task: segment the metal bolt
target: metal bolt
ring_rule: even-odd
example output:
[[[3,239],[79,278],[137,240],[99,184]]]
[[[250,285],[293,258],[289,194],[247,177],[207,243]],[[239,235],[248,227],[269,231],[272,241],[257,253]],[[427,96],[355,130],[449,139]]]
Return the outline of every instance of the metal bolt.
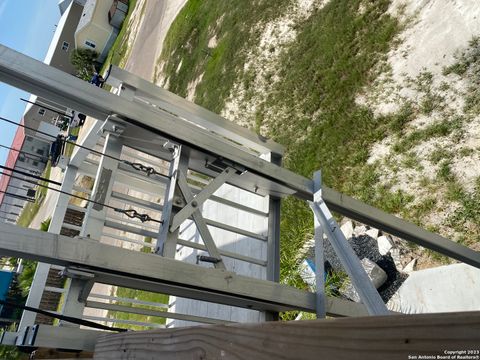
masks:
[[[196,208],[198,205],[197,201],[193,200],[195,201],[192,201],[191,206],[192,204],[192,207]]]

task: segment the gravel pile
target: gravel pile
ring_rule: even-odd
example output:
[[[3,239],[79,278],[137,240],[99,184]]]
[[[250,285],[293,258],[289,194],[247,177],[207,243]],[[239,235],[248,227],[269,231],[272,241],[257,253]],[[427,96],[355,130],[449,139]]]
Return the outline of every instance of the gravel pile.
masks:
[[[387,280],[378,290],[384,302],[387,302],[401,285],[408,277],[408,275],[398,271],[390,254],[385,255],[381,255],[378,248],[377,240],[367,235],[362,235],[350,238],[348,241],[359,259],[367,258],[375,263],[387,273]],[[324,240],[324,253],[326,264],[326,269],[331,269],[338,272],[345,272],[341,263],[328,240]]]

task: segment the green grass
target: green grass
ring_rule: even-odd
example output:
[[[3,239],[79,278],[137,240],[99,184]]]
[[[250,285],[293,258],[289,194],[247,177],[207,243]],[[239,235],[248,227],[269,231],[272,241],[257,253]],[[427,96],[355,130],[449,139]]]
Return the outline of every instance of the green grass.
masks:
[[[17,225],[24,227],[29,227],[33,219],[38,212],[45,198],[48,189],[39,185],[36,193],[35,202],[27,202],[20,215],[17,221]],[[50,161],[48,161],[45,169],[41,177],[48,179],[50,176],[51,169],[51,165]],[[39,184],[48,186],[48,183],[44,181],[39,181]]]
[[[168,295],[166,295],[127,288],[117,287],[116,297],[121,297],[146,301],[167,304],[169,299]],[[119,312],[114,312],[110,311],[108,316],[112,318],[142,322],[160,324],[165,324],[165,319],[161,318],[142,315]],[[130,305],[130,303],[122,302],[118,302],[118,305],[123,305],[156,310],[161,311],[160,309],[152,306],[142,305]],[[127,324],[122,324],[118,323],[116,326],[133,330],[144,330],[144,328],[140,326]]]
[[[255,29],[255,25],[260,22],[270,21],[280,15],[290,0],[235,1],[196,0],[189,0],[182,9],[169,30],[164,42],[162,54],[157,62],[165,62],[164,72],[170,77],[169,90],[186,97],[188,84],[204,73],[202,82],[197,86],[196,102],[213,111],[218,112],[222,109],[226,98],[237,79],[244,76],[248,80],[248,74],[243,74],[243,68],[246,58],[248,48],[256,43],[260,35]],[[215,35],[219,41],[214,49],[208,49],[208,41]],[[154,78],[157,80],[158,72]],[[178,69],[180,62],[182,66]]]
[[[480,81],[480,37],[475,37],[470,40],[469,45],[464,51],[456,55],[456,62],[443,70],[444,75],[455,74],[466,80],[469,85],[467,91],[465,102],[464,111],[476,115],[480,114],[480,90],[477,88]]]
[[[399,137],[398,141],[393,145],[393,150],[398,153],[404,153],[411,150],[415,146],[426,140],[434,138],[447,136],[455,132],[457,132],[460,138],[462,135],[462,125],[466,119],[461,116],[456,116],[435,123],[423,129],[413,131],[407,135]]]
[[[146,301],[167,304],[169,299],[168,295],[161,294],[144,291],[118,287],[116,294],[117,297],[121,297]],[[152,317],[143,315],[125,313],[121,312],[110,311],[108,316],[112,318],[142,322],[148,323],[165,324],[165,318]],[[121,305],[137,307],[160,311],[162,310],[153,306],[141,305],[135,305],[124,302],[118,302],[118,305]],[[115,326],[126,328],[133,330],[143,330],[143,327],[135,325],[123,324],[118,324]],[[151,253],[151,247],[144,245],[140,251],[146,253]],[[152,237],[145,237],[144,240],[147,243],[152,243]]]
[[[74,141],[70,142],[65,144],[64,155],[69,158],[71,157],[75,147],[74,142]],[[70,130],[69,131],[69,135],[78,136],[80,131],[80,127],[76,127]]]
[[[388,210],[401,211],[411,199],[401,192],[392,193],[387,189],[376,190],[378,179],[374,166],[366,166],[370,145],[394,131],[401,131],[411,115],[413,109],[406,107],[396,116],[375,118],[369,110],[356,104],[355,97],[362,88],[372,83],[376,75],[372,70],[385,55],[399,29],[397,21],[386,13],[390,1],[380,0],[366,4],[364,13],[359,12],[360,0],[337,0],[316,11],[305,21],[295,26],[298,34],[295,43],[281,54],[278,72],[281,78],[265,102],[259,105],[256,118],[257,130],[266,121],[273,139],[286,146],[285,167],[310,178],[315,170],[322,169],[323,183]],[[253,82],[254,74],[243,69],[248,49],[258,43],[260,32],[256,30],[256,24],[274,19],[283,13],[290,1],[227,2],[190,0],[177,17],[167,35],[159,62],[164,62],[164,72],[169,80],[169,90],[186,97],[188,83],[204,74],[196,89],[195,102],[217,113],[221,111],[235,82],[243,82],[246,91],[254,93]],[[295,271],[297,264],[297,251],[312,235],[313,221],[311,212],[303,201],[290,198],[283,201],[281,225],[281,273],[282,281],[301,288],[305,286]],[[286,109],[286,115],[269,118],[270,109]],[[215,34],[218,40],[217,48],[207,50],[207,42]],[[298,134],[307,135],[302,142],[298,142]]]
[[[444,148],[436,148],[430,155],[429,159],[433,164],[437,164],[442,160],[448,160],[452,159],[453,155],[452,152],[451,152]]]
[[[139,251],[146,253],[150,253],[152,252],[152,248],[148,246],[143,246],[141,250]],[[152,242],[152,238],[150,237],[145,237],[144,240],[144,242],[151,244]]]
[[[448,225],[457,231],[462,234],[462,238],[466,246],[480,242],[480,177],[476,179],[476,183],[473,191],[465,191],[453,175],[450,175],[447,191],[448,191],[447,195],[450,200],[458,202],[460,205],[448,219]]]
[[[456,62],[450,66],[443,68],[443,74],[445,75],[454,74],[459,75],[463,75],[468,71],[470,67],[475,67],[480,65],[480,37],[474,37],[469,41],[469,45],[467,49],[456,56]]]

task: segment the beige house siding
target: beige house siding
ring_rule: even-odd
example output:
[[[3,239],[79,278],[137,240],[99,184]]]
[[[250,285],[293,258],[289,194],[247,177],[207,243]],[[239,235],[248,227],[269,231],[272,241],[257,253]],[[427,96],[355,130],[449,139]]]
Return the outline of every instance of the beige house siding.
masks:
[[[77,72],[69,60],[75,47],[74,33],[80,18],[83,10],[82,6],[74,2],[73,2],[62,16],[47,53],[44,62],[54,67],[70,74],[74,74]],[[65,42],[66,47],[63,46]]]
[[[107,44],[115,29],[109,24],[108,17],[108,13],[113,3],[113,0],[88,0],[84,9],[81,20],[75,33],[75,43],[77,48],[92,48],[85,44],[87,41],[96,44],[94,50],[98,52],[101,56],[104,52]]]

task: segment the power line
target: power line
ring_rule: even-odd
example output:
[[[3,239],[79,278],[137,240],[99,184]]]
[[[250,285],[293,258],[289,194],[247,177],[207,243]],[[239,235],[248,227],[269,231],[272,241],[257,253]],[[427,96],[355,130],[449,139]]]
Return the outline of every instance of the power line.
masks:
[[[121,159],[81,145],[63,138],[62,141],[72,145],[89,151],[100,156],[103,156],[130,166],[136,170],[146,173],[148,176],[152,175],[156,175],[166,177],[166,176],[156,170],[152,167],[146,166],[140,163],[133,163],[127,160]],[[15,125],[19,126],[46,136],[56,140],[58,139],[58,137],[22,124],[13,121],[0,116],[0,120]]]
[[[68,117],[72,119],[73,117],[73,116],[62,113],[62,112],[52,108],[52,107],[47,106],[33,102],[30,101],[23,98],[20,98],[20,100],[40,107],[56,113],[63,116]]]
[[[15,207],[22,208],[24,207],[18,204],[17,204],[2,202],[0,205],[12,206]]]
[[[24,305],[8,302],[0,299],[0,304],[5,306],[33,312],[49,317],[69,322],[74,324],[86,326],[92,328],[114,331],[119,332],[125,332],[128,330],[123,328],[111,327],[96,323],[91,321],[64,315],[56,314],[51,312],[36,308]]]
[[[8,187],[10,187],[14,189],[16,189],[23,190],[28,192],[29,189],[20,187],[14,185],[10,185],[9,183]]]
[[[34,200],[28,197],[21,195],[14,194],[6,191],[0,190],[0,193],[2,193],[9,197],[19,199],[24,201],[33,202],[34,202]],[[8,176],[7,174],[6,176]]]
[[[12,147],[9,147],[5,145],[0,144],[0,147],[3,148],[15,151],[19,153],[27,155],[36,157],[42,160],[43,160],[49,157],[47,157],[32,153],[23,150],[19,150]]]
[[[37,183],[38,186],[66,195],[86,201],[90,203],[95,204],[109,208],[116,212],[121,213],[125,215],[130,218],[137,218],[143,222],[151,221],[163,224],[163,221],[155,219],[151,217],[147,214],[142,214],[133,209],[123,209],[119,208],[87,198],[78,195],[72,194],[62,190],[53,188],[43,184]],[[8,176],[19,179],[13,175],[4,173],[3,171],[2,175]]]
[[[0,209],[0,213],[2,213],[10,215],[18,216],[20,215],[19,213],[9,212],[1,210]]]
[[[23,171],[1,165],[0,164],[0,169],[2,169],[10,171],[14,173],[18,173],[22,175],[26,176],[39,180],[54,184],[55,185],[61,186],[63,184],[62,183],[39,176],[31,174],[28,173]]]

